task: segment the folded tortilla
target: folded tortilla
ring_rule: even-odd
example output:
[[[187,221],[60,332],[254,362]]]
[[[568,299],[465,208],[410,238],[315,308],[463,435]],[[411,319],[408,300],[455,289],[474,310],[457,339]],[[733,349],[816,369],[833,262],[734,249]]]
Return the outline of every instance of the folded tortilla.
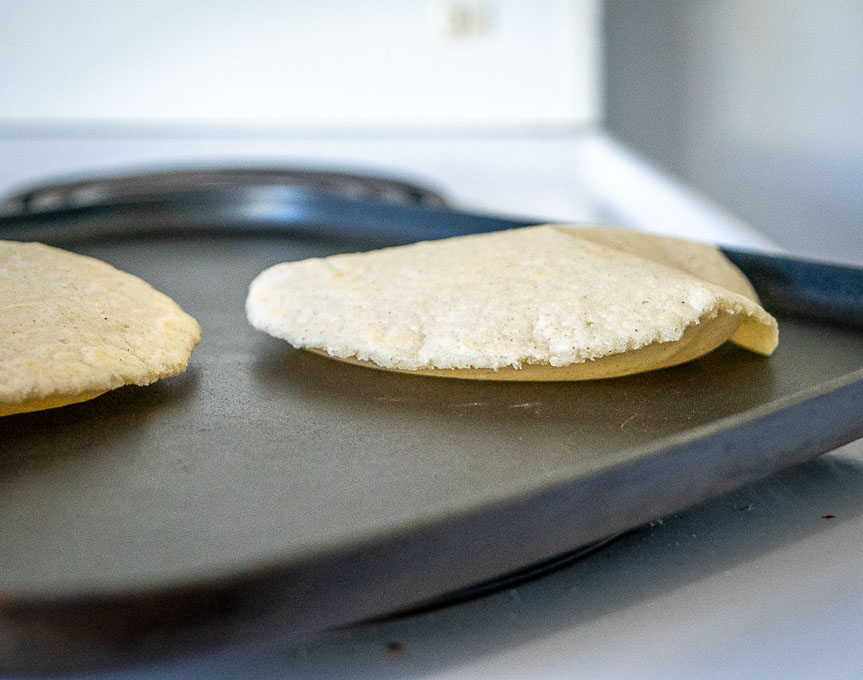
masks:
[[[376,368],[443,377],[512,380],[575,380],[613,377],[675,365],[703,355],[729,340],[758,354],[771,355],[778,343],[777,321],[758,304],[758,298],[744,275],[714,246],[623,230],[548,225],[420,243],[387,249],[279,264],[261,273],[250,285],[246,306],[248,320],[255,327],[300,348]]]

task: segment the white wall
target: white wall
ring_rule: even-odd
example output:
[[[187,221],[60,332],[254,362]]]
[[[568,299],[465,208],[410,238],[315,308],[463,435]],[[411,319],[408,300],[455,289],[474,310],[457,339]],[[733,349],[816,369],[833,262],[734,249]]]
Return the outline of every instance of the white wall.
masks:
[[[0,125],[67,123],[178,124],[305,126],[522,126],[582,124],[597,118],[598,0],[325,0],[303,2],[271,0],[147,0],[0,0]],[[449,36],[440,16],[453,8],[480,11],[482,21],[472,36]]]

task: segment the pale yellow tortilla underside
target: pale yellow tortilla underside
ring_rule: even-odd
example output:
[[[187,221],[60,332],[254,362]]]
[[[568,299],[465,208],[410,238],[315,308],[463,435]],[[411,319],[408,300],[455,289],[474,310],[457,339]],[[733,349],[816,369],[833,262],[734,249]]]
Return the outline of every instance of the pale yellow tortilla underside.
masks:
[[[729,340],[760,354],[771,354],[778,342],[777,323],[760,305],[748,280],[713,246],[622,230],[541,226],[278,265],[260,274],[251,286],[246,308],[251,324],[296,346],[351,363],[414,374],[470,379],[551,381],[607,378],[672,366],[701,356]]]
[[[58,407],[87,400],[126,384],[144,385],[185,371],[190,354],[200,338],[200,325],[173,301],[138,278],[118,270],[101,261],[40,244],[0,241],[0,416]]]

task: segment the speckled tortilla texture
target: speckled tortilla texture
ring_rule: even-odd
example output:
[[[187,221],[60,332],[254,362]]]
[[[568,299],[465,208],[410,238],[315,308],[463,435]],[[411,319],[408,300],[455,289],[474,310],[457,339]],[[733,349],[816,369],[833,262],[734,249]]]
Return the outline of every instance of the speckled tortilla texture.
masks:
[[[137,277],[118,270],[104,262],[37,243],[0,241],[0,415],[56,407],[90,398],[126,384],[144,385],[185,371],[191,351],[200,339],[200,325],[172,300]]]
[[[467,377],[473,372],[487,379],[555,379],[579,379],[616,376],[671,365],[702,355],[728,339],[761,354],[771,354],[778,341],[777,321],[761,308],[747,279],[713,246],[620,230],[546,225],[276,265],[260,274],[251,284],[246,306],[250,324],[297,347],[323,351],[331,356],[388,369]],[[683,352],[674,344],[647,352],[649,346],[683,342],[690,348]]]

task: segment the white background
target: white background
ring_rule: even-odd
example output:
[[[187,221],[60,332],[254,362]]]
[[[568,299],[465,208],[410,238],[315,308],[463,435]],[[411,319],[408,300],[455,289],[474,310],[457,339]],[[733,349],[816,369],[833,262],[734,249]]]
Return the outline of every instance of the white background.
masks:
[[[597,115],[598,7],[597,0],[385,0],[363,1],[195,0],[180,2],[169,0],[0,0],[0,123],[66,122],[190,124],[265,124],[277,127],[427,125],[515,125],[580,124],[593,120]],[[475,31],[459,31],[453,13],[474,11],[484,17]]]

